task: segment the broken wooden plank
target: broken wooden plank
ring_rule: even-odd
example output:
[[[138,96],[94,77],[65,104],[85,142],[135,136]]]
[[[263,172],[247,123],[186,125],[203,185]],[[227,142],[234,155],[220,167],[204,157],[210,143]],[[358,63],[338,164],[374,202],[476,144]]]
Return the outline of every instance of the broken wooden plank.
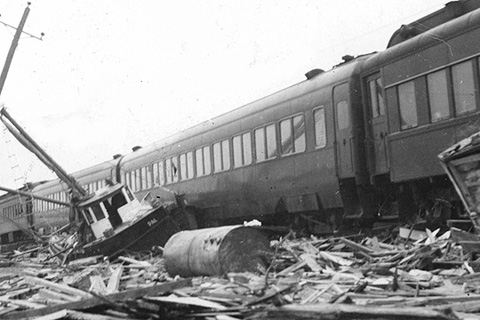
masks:
[[[136,260],[132,258],[121,256],[120,255],[117,259],[121,261],[127,262],[131,264],[140,266],[144,267],[148,267],[152,266],[151,264],[145,261],[142,261]]]
[[[120,265],[113,271],[111,277],[110,275],[109,281],[107,287],[107,294],[118,292],[118,290],[123,271],[123,266]]]
[[[195,297],[185,297],[169,296],[166,297],[146,297],[145,299],[148,301],[152,301],[168,303],[181,304],[191,306],[195,306],[207,308],[212,309],[221,310],[228,309],[221,304],[214,302]]]
[[[25,278],[25,282],[29,284],[39,285],[59,291],[63,293],[65,293],[69,294],[73,296],[76,296],[84,298],[91,298],[90,294],[81,290],[71,287],[67,285],[55,283],[50,281],[35,277],[26,276]]]
[[[307,265],[307,261],[300,261],[296,263],[281,271],[277,273],[277,276],[285,276],[292,272],[294,272],[299,269],[302,268]]]
[[[371,249],[355,242],[347,239],[345,238],[340,238],[340,242],[341,240],[342,242],[353,250],[356,251],[360,251],[369,255],[371,255],[374,251]]]
[[[90,281],[91,285],[90,286],[89,291],[99,295],[103,295],[107,294],[107,288],[101,276],[97,275],[94,275],[90,276]]]
[[[47,315],[64,309],[77,310],[82,310],[105,304],[104,301],[94,297],[75,302],[70,302],[63,304],[33,310],[29,310],[13,312],[3,315],[3,319],[20,319],[37,317]],[[181,281],[170,282],[158,285],[154,285],[150,287],[116,293],[105,296],[109,301],[123,301],[137,298],[149,295],[158,295],[170,292],[175,289],[177,289],[191,285],[191,279],[179,280]]]

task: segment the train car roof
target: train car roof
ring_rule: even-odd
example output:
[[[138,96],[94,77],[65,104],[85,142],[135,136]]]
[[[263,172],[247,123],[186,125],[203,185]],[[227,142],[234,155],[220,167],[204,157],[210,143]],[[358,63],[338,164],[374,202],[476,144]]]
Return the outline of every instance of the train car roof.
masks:
[[[92,177],[95,173],[108,171],[116,167],[117,163],[118,163],[119,159],[114,159],[77,171],[71,174],[80,184],[87,183],[91,181],[84,181]],[[64,182],[59,183],[61,179],[54,179],[44,183],[33,188],[33,192],[38,192],[42,190],[50,189],[52,188],[60,190],[65,190],[68,188]]]
[[[281,103],[295,98],[318,89],[346,82],[353,76],[359,73],[361,65],[370,54],[357,57],[352,60],[338,65],[330,70],[323,72],[311,78],[298,83],[274,93],[237,108],[187,129],[157,141],[138,150],[124,156],[121,161],[121,165],[145,156],[150,153],[168,147],[172,147],[173,144],[207,132],[212,129],[224,126],[250,115],[261,112],[269,108],[273,108]]]
[[[480,8],[480,0],[460,0],[458,1],[451,1],[446,3],[444,7],[421,18],[408,24],[402,26],[394,32],[389,41],[387,48],[389,48],[409,39],[416,35],[426,32],[433,28],[443,24],[466,13]]]
[[[406,56],[410,55],[423,48],[437,44],[454,35],[462,32],[476,25],[480,24],[480,9],[478,9],[467,13],[418,35],[417,35],[394,46],[372,56],[366,61],[363,67],[364,70],[368,70],[376,68],[387,63],[393,62]]]

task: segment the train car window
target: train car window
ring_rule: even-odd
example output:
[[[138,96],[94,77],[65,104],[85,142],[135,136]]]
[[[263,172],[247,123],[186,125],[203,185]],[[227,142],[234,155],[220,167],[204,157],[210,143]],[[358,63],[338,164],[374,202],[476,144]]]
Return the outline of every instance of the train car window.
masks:
[[[467,61],[460,64],[456,65],[452,67],[452,78],[454,95],[455,109],[457,115],[461,115],[475,110],[475,92],[473,72],[473,65],[472,61]]]
[[[233,154],[234,166],[235,168],[240,167],[243,165],[243,156],[242,147],[241,136],[234,136],[232,142],[233,140]]]
[[[242,134],[243,157],[244,163],[244,165],[250,165],[252,162],[252,148],[251,133],[249,132]]]
[[[276,157],[277,155],[277,150],[276,133],[276,129],[274,124],[273,124],[266,126],[266,131],[267,159],[271,159]]]
[[[254,132],[256,161],[261,162],[266,160],[266,149],[265,132],[265,128],[261,127],[263,128],[256,129]]]
[[[339,129],[339,130],[343,130],[348,128],[350,125],[350,120],[348,107],[348,103],[346,100],[342,100],[337,103],[337,121]]]
[[[159,173],[159,177],[160,185],[164,185],[165,183],[165,177],[164,162],[162,161],[158,163]]]
[[[214,166],[214,172],[220,172],[225,171],[230,169],[230,153],[229,140],[224,140],[221,142],[215,143],[213,146],[214,160],[213,158]]]
[[[196,157],[196,164],[197,176],[199,177],[210,174],[211,172],[211,165],[210,150],[210,146],[206,146],[204,147],[195,151]]]
[[[293,144],[291,123],[291,119],[287,119],[280,122],[281,147],[282,153],[283,154],[289,154],[293,152]]]
[[[193,152],[191,151],[189,152],[187,152],[187,175],[188,179],[192,179],[194,176],[194,167]]]
[[[230,168],[230,147],[229,140],[225,140],[221,142],[222,146],[222,154],[223,170],[229,170]]]
[[[143,181],[142,172],[142,168],[135,170],[136,174],[136,178],[135,182],[136,186],[136,191],[138,191],[142,190],[142,179]]]
[[[398,95],[400,111],[401,123],[401,129],[403,130],[411,128],[418,126],[417,109],[415,95],[415,85],[413,81],[410,81],[405,83],[398,86]]]
[[[165,164],[167,183],[179,182],[178,181],[178,177],[179,179],[178,172],[178,159],[175,157],[166,160]]]
[[[213,158],[214,168],[214,172],[221,172],[222,170],[222,161],[221,144],[219,143],[215,143],[213,146]]]
[[[206,146],[203,148],[204,162],[204,173],[207,175],[211,173],[212,164],[211,157],[210,146]]]
[[[204,165],[203,156],[203,149],[197,149],[196,151],[195,149],[196,163],[196,171],[197,177],[201,177],[201,176],[205,175]]]
[[[314,110],[314,119],[315,125],[314,129],[315,133],[315,145],[317,148],[321,148],[326,146],[326,131],[325,114],[325,110],[323,106],[319,108]]]
[[[173,182],[172,175],[172,170],[171,159],[166,159],[165,162],[166,180],[167,185],[168,184]]]
[[[130,178],[131,186],[129,186],[133,189],[132,190],[136,191],[136,171],[131,171],[130,174]]]
[[[276,133],[275,126],[276,125],[272,124],[265,127],[259,128],[254,131],[255,146],[256,156],[256,162],[262,162],[276,157],[277,152],[276,141]]]
[[[172,176],[173,182],[178,182],[179,178],[178,162],[178,158],[176,157],[174,157],[171,159],[172,163],[172,167],[171,165],[172,172]]]
[[[376,118],[380,116],[385,115],[384,94],[384,90],[381,78],[379,76],[378,78],[368,81],[369,92],[369,96],[371,104],[371,108],[372,118]]]
[[[147,166],[140,168],[141,172],[141,184],[142,190],[144,189],[148,189],[151,187],[147,184],[149,184],[149,179],[147,170],[148,166]]]
[[[186,154],[182,154],[179,156],[180,164],[180,179],[182,180],[186,180],[187,178],[187,169],[186,158]]]
[[[164,184],[163,169],[163,162],[153,163],[153,175],[154,179],[153,184],[155,186],[160,186]]]
[[[294,143],[294,151],[295,153],[300,152],[304,152],[306,149],[305,128],[304,116],[303,115],[300,115],[293,117],[293,121]]]
[[[440,121],[446,119],[450,118],[450,112],[448,96],[447,71],[444,69],[427,75],[427,84],[430,107],[430,115],[432,123]]]
[[[299,115],[280,121],[281,150],[284,155],[301,152],[305,151],[306,147],[305,133],[304,116],[302,115]]]
[[[130,175],[128,171],[127,173],[124,174],[124,184],[130,187],[131,187],[130,179]]]
[[[233,152],[234,166],[235,168],[251,164],[252,162],[251,138],[251,134],[249,132],[234,137],[232,141],[233,141]]]

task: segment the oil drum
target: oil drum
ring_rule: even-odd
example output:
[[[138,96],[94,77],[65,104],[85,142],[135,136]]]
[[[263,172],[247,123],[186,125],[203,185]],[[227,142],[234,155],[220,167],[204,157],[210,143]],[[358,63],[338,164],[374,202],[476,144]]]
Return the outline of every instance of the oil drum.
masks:
[[[242,272],[247,271],[255,273],[259,273],[265,270],[271,257],[271,250],[269,241],[267,237],[262,231],[257,228],[247,227],[237,225],[235,226],[229,226],[192,230],[181,231],[175,234],[166,242],[164,249],[164,262],[166,270],[171,276],[178,275],[184,277],[206,275],[223,275],[229,272]]]

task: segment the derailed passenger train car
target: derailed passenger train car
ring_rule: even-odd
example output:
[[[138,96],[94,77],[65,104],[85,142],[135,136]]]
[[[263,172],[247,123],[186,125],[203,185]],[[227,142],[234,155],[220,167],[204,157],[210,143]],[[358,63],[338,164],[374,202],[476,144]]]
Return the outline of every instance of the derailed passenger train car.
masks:
[[[107,178],[125,183],[141,198],[148,193],[165,201],[182,201],[190,225],[208,226],[237,223],[254,217],[266,224],[287,224],[303,218],[309,226],[321,221],[331,223],[334,228],[345,218],[354,218],[365,224],[370,224],[385,213],[397,212],[404,223],[413,220],[419,214],[449,216],[462,213],[463,208],[436,157],[440,152],[478,129],[480,114],[480,0],[461,0],[447,3],[446,7],[400,28],[392,37],[386,50],[358,57],[344,56],[344,62],[327,71],[313,70],[306,74],[306,80],[285,89],[147,146],[108,163],[84,170],[82,174],[92,184]],[[53,181],[35,190],[45,196],[55,194],[62,199],[66,188]],[[33,211],[55,213],[55,209],[38,203]]]
[[[194,127],[125,156],[119,163],[118,177],[140,195],[147,192],[160,196],[165,187],[179,194],[185,194],[187,206],[197,218],[201,225],[232,223],[254,218],[269,222],[287,223],[285,219],[299,213],[312,213],[326,221],[342,214],[339,210],[346,208],[346,214],[350,216],[362,214],[356,187],[368,181],[365,162],[363,109],[360,91],[360,73],[362,65],[368,56],[354,58],[346,58],[345,62],[326,72],[315,70],[309,73],[307,80]]]
[[[480,114],[479,60],[480,56],[480,0],[450,2],[442,9],[401,28],[393,35],[387,49],[370,57],[363,66],[362,81],[364,96],[367,157],[369,177],[378,202],[385,203],[396,201],[402,220],[407,221],[418,214],[448,216],[459,215],[463,209],[437,158],[438,154],[449,146],[477,131]]]

